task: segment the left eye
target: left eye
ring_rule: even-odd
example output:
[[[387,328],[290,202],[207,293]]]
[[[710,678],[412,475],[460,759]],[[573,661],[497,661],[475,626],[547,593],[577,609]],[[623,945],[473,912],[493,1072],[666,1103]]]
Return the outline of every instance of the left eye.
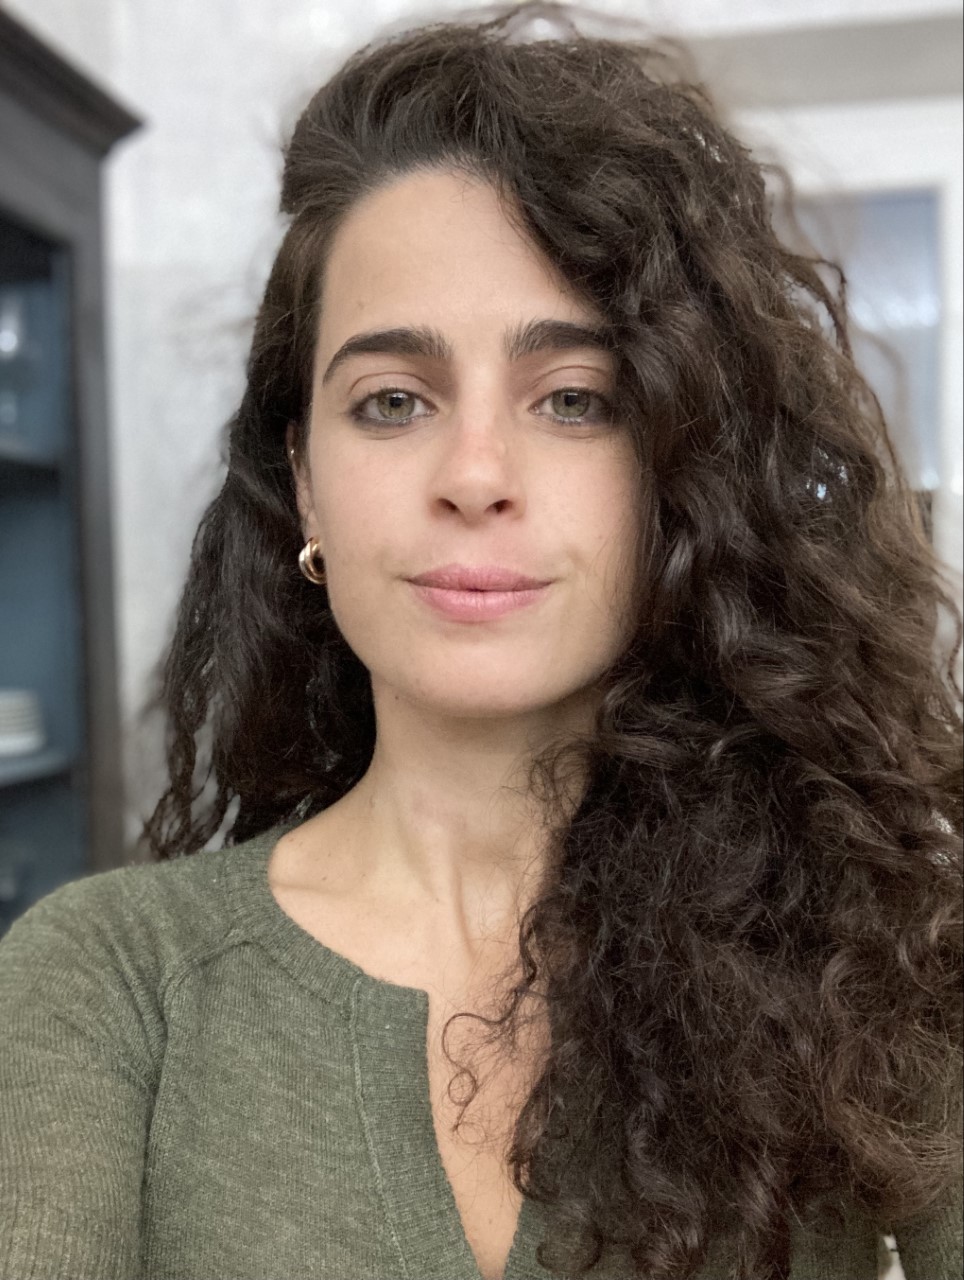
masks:
[[[353,405],[350,411],[353,418],[367,424],[388,426],[405,425],[419,416],[412,412],[405,412],[411,403],[421,401],[421,397],[399,387],[384,387],[364,397]],[[604,396],[587,388],[567,387],[549,393],[540,403],[553,402],[554,415],[559,422],[607,422],[611,421],[612,405]],[[379,413],[386,413],[384,417],[373,417],[361,411],[371,401],[376,401]],[[589,419],[590,407],[594,401],[600,406],[595,416]]]
[[[554,408],[563,420],[575,420],[586,417],[590,411],[589,406],[593,400],[599,400],[608,410],[609,404],[600,395],[584,388],[565,388],[551,393],[546,399],[554,401]]]

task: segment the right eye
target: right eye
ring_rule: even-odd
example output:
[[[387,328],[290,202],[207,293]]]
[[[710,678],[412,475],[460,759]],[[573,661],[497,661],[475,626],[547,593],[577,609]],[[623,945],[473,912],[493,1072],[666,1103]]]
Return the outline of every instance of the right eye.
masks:
[[[408,424],[416,415],[411,412],[404,412],[412,402],[421,401],[420,397],[401,388],[386,386],[360,399],[351,406],[350,413],[355,420],[368,424],[389,426]],[[382,417],[374,416],[362,412],[363,407],[371,401],[377,401],[379,412],[386,414]]]

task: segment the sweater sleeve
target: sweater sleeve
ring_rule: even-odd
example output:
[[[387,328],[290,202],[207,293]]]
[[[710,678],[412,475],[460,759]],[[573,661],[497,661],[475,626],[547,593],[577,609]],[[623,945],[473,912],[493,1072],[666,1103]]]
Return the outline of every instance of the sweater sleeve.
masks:
[[[962,1216],[964,1212],[964,1199],[959,1182],[952,1195],[948,1196],[942,1207],[923,1218],[898,1227],[895,1232],[898,1255],[906,1280],[959,1280],[964,1274],[964,1239],[962,1235]]]
[[[137,993],[137,967],[117,937],[116,919],[124,919],[112,897],[122,886],[111,872],[64,884],[28,909],[0,940],[0,1280],[135,1280],[141,1273],[140,1206],[146,1142],[153,1099],[151,1048],[142,992]]]
[[[964,1273],[964,1179],[957,1176],[939,1203],[927,1213],[894,1228],[899,1258],[906,1280],[960,1280]],[[959,1148],[964,1137],[963,1095],[958,1093],[952,1104],[953,1114],[943,1116],[945,1126],[954,1135]]]

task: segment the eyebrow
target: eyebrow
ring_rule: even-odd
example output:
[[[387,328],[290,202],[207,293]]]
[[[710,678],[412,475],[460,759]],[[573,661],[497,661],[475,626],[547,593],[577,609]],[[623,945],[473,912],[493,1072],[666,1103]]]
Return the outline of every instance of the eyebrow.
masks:
[[[328,383],[338,367],[353,356],[372,353],[424,357],[441,362],[450,361],[455,353],[452,346],[439,331],[430,327],[417,326],[392,328],[361,333],[350,338],[334,353],[320,381],[323,386]],[[509,360],[515,361],[537,352],[549,350],[569,350],[588,347],[611,352],[615,350],[614,336],[611,327],[552,320],[534,320],[507,330],[504,336],[504,351]]]

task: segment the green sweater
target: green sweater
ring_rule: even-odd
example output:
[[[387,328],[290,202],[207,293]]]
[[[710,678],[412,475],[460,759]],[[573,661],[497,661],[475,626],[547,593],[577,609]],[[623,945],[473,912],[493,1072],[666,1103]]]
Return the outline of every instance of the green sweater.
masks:
[[[335,1280],[481,1280],[438,1151],[430,1107],[425,1049],[427,993],[376,979],[302,930],[276,902],[267,879],[267,859],[284,826],[232,848],[89,875],[61,886],[26,910],[0,941],[0,1277],[4,1280],[299,1280],[305,1276]],[[878,1231],[875,1224],[849,1212],[846,1230],[823,1240],[799,1231],[794,1243],[793,1280],[876,1280]],[[897,1236],[907,1280],[959,1280],[962,1270],[960,1208],[953,1206]],[[504,1280],[549,1277],[535,1259],[545,1210],[526,1200]],[[610,1253],[598,1277],[626,1277],[632,1272]],[[727,1274],[718,1262],[701,1273],[711,1280]]]

